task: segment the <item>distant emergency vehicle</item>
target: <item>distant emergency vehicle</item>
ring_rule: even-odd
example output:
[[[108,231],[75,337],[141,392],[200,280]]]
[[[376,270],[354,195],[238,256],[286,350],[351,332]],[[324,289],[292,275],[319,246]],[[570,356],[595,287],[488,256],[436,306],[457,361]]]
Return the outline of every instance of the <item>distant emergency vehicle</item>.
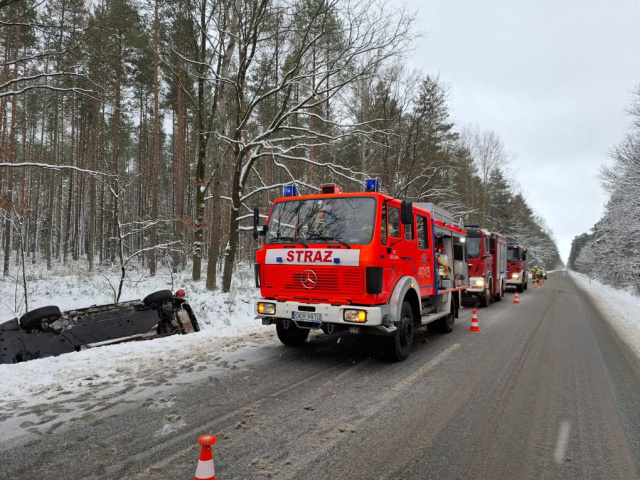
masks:
[[[469,264],[470,286],[466,291],[465,295],[479,298],[482,306],[487,307],[493,301],[500,301],[504,296],[507,266],[507,239],[498,233],[491,232],[476,225],[465,225],[468,234],[467,245],[467,252]]]
[[[521,245],[509,244],[507,247],[507,286],[516,288],[517,292],[521,293],[528,288],[528,278],[527,249]]]
[[[454,222],[451,214],[431,204],[414,204],[379,193],[379,180],[367,180],[365,192],[344,193],[335,185],[322,185],[320,194],[299,196],[295,185],[285,186],[284,197],[276,200],[271,209],[266,226],[258,227],[259,213],[254,211],[254,237],[262,242],[256,254],[256,285],[260,287],[262,297],[255,302],[255,312],[265,325],[275,324],[279,339],[286,345],[300,345],[305,342],[311,329],[322,329],[326,334],[345,329],[352,333],[382,335],[388,356],[394,360],[404,360],[410,353],[415,329],[426,324],[445,333],[452,331],[460,303],[461,294],[468,286],[468,272],[464,246],[466,231]]]

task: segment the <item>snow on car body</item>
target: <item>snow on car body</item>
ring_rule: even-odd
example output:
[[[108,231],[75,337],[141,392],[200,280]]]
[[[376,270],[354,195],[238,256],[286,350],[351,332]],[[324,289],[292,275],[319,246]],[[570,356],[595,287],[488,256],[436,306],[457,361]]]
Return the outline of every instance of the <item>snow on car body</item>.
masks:
[[[323,186],[321,194],[304,196],[291,195],[276,200],[268,217],[268,225],[261,230],[261,245],[256,254],[256,283],[260,288],[262,297],[255,302],[256,313],[266,326],[275,323],[280,341],[289,345],[299,345],[305,341],[311,329],[321,328],[327,333],[347,329],[352,333],[366,333],[386,336],[386,351],[392,359],[402,360],[408,356],[416,327],[434,322],[442,332],[451,332],[460,303],[460,293],[469,286],[464,245],[466,232],[452,220],[448,213],[430,204],[413,204],[379,193],[377,187],[368,182],[368,192],[342,193],[337,186]],[[258,236],[258,228],[255,222],[254,236]]]

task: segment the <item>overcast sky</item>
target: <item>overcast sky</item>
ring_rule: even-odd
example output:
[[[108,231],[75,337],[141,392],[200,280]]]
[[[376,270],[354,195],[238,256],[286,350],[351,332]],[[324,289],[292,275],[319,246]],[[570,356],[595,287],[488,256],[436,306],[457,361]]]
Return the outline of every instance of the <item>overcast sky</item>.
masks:
[[[562,257],[566,262],[573,237],[589,230],[601,216],[607,198],[597,177],[610,149],[622,139],[630,124],[630,118],[623,112],[631,99],[630,91],[640,83],[640,0],[540,0],[533,2],[498,0],[407,0],[409,9],[418,11],[418,28],[425,33],[407,64],[425,73],[436,74],[452,88],[451,105],[454,119],[458,124],[475,123],[483,129],[492,129],[502,137],[508,151],[514,155],[511,170],[533,208],[546,219],[556,238]]]

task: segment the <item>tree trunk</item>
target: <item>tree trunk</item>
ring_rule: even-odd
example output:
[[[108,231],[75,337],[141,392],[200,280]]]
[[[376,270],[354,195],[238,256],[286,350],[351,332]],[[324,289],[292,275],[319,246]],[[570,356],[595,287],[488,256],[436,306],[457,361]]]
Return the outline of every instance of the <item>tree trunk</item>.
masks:
[[[185,152],[186,125],[186,111],[184,95],[182,84],[183,83],[179,82],[177,94],[177,133],[174,168],[174,241],[183,242],[182,226],[184,211]],[[173,253],[173,273],[177,272],[178,267],[181,262],[179,251],[176,248]],[[178,72],[182,72],[182,68],[180,60],[178,60]],[[181,46],[180,37],[178,40],[178,48],[180,51]]]
[[[154,122],[151,185],[151,217],[152,221],[157,221],[158,217],[158,193],[159,171],[160,140],[159,131],[159,111],[158,70],[158,41],[159,19],[159,0],[155,0],[154,40]],[[151,276],[155,276],[157,264],[157,257],[155,248],[157,244],[157,225],[155,224],[151,227],[150,236],[149,271]]]
[[[198,144],[195,185],[196,189],[195,196],[195,217],[193,251],[193,264],[192,277],[194,281],[200,280],[201,276],[202,251],[205,204],[204,206],[205,193],[205,184],[204,180],[205,176],[206,152],[208,133],[205,124],[205,90],[204,67],[201,63],[198,67],[198,92],[197,125]],[[206,0],[202,0],[200,15],[200,28],[201,32],[200,43],[200,50],[199,54],[201,62],[205,62],[206,56]]]
[[[242,160],[236,150],[235,161],[236,165],[234,172],[231,189],[232,207],[230,222],[228,243],[225,249],[225,260],[223,278],[223,284],[222,289],[225,293],[230,291],[231,287],[232,279],[237,251],[239,238],[239,222],[238,218],[241,206],[240,199],[241,195],[240,182],[240,175]]]

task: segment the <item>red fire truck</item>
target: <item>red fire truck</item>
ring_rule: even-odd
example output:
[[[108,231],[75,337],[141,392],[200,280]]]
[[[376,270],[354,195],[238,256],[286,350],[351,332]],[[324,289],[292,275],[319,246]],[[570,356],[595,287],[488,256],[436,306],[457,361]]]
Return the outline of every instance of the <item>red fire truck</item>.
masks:
[[[468,234],[467,243],[467,252],[469,263],[470,286],[465,292],[465,296],[474,297],[479,297],[482,306],[487,307],[493,301],[499,301],[503,298],[506,285],[507,257],[507,240],[502,235],[485,230],[476,225],[465,225]]]
[[[255,312],[264,325],[275,324],[279,339],[286,345],[296,346],[305,343],[311,329],[322,329],[326,334],[347,329],[350,333],[383,335],[386,353],[394,361],[404,360],[410,354],[414,331],[422,325],[429,324],[444,333],[451,332],[458,313],[461,292],[469,286],[464,246],[466,232],[444,211],[430,204],[414,204],[379,193],[379,180],[366,181],[366,191],[357,193],[342,193],[336,185],[323,185],[319,195],[298,196],[295,185],[285,186],[285,196],[276,200],[271,209],[266,226],[258,227],[259,213],[254,210],[254,238],[260,239],[261,245],[256,254],[256,286],[260,287],[262,297],[255,302]]]
[[[520,293],[527,289],[528,285],[527,249],[521,245],[509,244],[507,248],[507,286],[511,287],[511,286],[515,287],[517,292]]]

